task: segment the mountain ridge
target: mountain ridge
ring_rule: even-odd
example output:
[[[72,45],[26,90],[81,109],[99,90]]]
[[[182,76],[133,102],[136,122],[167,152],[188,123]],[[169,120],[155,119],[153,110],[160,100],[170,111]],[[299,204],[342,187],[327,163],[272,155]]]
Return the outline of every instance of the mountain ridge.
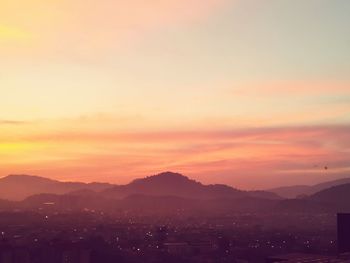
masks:
[[[162,196],[167,195],[184,197],[189,198],[209,199],[213,198],[230,197],[237,197],[250,196],[258,198],[273,199],[281,199],[278,195],[264,191],[244,191],[222,184],[215,184],[205,185],[199,182],[189,178],[179,173],[174,173],[169,171],[154,175],[136,179],[125,185],[117,185],[105,183],[99,183],[63,182],[43,177],[28,175],[10,175],[0,179],[0,199],[4,199],[14,201],[19,201],[33,195],[42,194],[62,194],[75,193],[75,195],[93,194],[95,192],[102,196],[110,198],[124,198],[129,195],[140,194],[152,196]]]
[[[327,181],[312,185],[301,185],[287,186],[269,189],[265,191],[270,192],[272,192],[282,197],[287,198],[297,198],[300,196],[307,196],[312,195],[318,192],[331,187],[344,184],[350,183],[350,177],[344,177],[346,178],[342,178],[334,180]]]
[[[175,196],[198,199],[212,199],[226,197],[232,198],[233,197],[241,197],[250,196],[250,191],[244,191],[222,184],[213,184],[205,185],[178,173],[168,172],[167,172],[134,180],[130,184],[117,186],[107,189],[101,193],[105,196],[117,198],[124,198],[131,195],[140,194],[151,196]],[[279,197],[272,193],[259,192],[255,191],[253,196],[268,199],[279,199]]]
[[[336,185],[318,192],[309,197],[310,200],[319,202],[336,207],[339,211],[344,211],[349,212],[350,210],[350,183],[345,184],[337,185]]]
[[[8,201],[3,199],[0,192],[0,210],[4,211],[13,209],[26,210],[49,209],[48,211],[109,211],[132,211],[136,213],[149,214],[160,213],[175,214],[181,211],[201,213],[225,214],[227,212],[254,212],[275,213],[276,211],[284,213],[311,213],[315,212],[332,213],[339,211],[349,211],[350,205],[347,201],[350,197],[350,184],[339,185],[328,188],[310,196],[296,199],[282,199],[271,193],[262,191],[244,191],[225,185],[216,184],[206,185],[177,173],[167,172],[137,179],[126,185],[105,185],[106,188],[98,191],[87,188],[92,184],[76,183],[66,183],[36,176],[28,176],[24,175],[7,177],[4,180],[0,179],[0,190],[5,187],[3,183],[22,181],[18,189],[28,187],[28,181],[40,184],[34,189],[42,191],[42,187],[54,186],[54,192],[45,191],[32,194],[21,200]]]
[[[12,174],[7,176],[0,178],[0,199],[15,201],[23,200],[28,197],[32,195],[45,193],[52,194],[63,194],[84,189],[96,191],[100,191],[109,187],[111,187],[111,184],[105,183],[100,183],[94,182],[90,183],[74,182],[63,182],[43,177],[33,175],[17,174],[19,175]]]

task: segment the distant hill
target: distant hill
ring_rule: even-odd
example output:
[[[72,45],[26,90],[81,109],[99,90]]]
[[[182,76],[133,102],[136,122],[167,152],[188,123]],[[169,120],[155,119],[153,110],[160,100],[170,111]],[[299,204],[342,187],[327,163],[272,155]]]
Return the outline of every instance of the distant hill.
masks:
[[[327,204],[306,198],[307,199],[285,199],[278,202],[274,209],[279,212],[284,213],[291,213],[289,214],[298,213],[317,213],[322,212],[324,213],[329,212],[336,213],[337,211],[331,206]]]
[[[314,185],[300,185],[281,187],[268,190],[266,191],[271,192],[272,192],[282,197],[287,198],[297,198],[298,196],[311,195],[323,190],[329,188],[333,186],[341,185],[345,184],[350,183],[350,178],[342,178],[344,179],[340,179],[326,182]]]
[[[344,184],[331,187],[316,193],[312,195],[309,199],[313,201],[315,201],[326,204],[335,208],[339,211],[343,211],[350,212],[350,183],[346,183],[348,184]]]
[[[16,202],[11,206],[17,209],[23,210],[56,211],[67,212],[87,210],[101,211],[111,213],[130,213],[146,215],[174,215],[178,214],[185,215],[192,215],[196,214],[205,215],[223,215],[229,212],[246,212],[250,213],[274,211],[274,207],[281,201],[246,197],[242,198],[197,199],[186,198],[175,196],[162,196],[132,195],[122,199],[106,198],[97,193],[95,196],[87,195],[82,195],[66,194],[62,195],[50,194],[42,194],[29,197],[22,201]]]
[[[113,185],[102,183],[89,183],[89,184],[77,182],[62,182],[41,177],[37,176],[27,175],[10,175],[0,179],[0,199],[15,200],[15,201],[22,200],[30,196],[44,193],[57,194],[63,194],[84,189],[88,190],[97,191],[101,191],[108,188]]]
[[[61,194],[63,195],[55,194],[40,194],[31,196],[17,203],[17,207],[21,209],[46,209],[58,211],[68,211],[75,210],[80,211],[86,209],[94,209],[98,210],[107,211],[111,210],[117,207],[117,202],[114,200],[106,199],[98,194],[99,193],[84,195],[78,195],[74,194]]]
[[[276,204],[281,200],[274,200],[254,198],[247,197],[241,198],[229,198],[209,199],[211,200],[185,198],[174,196],[154,196],[134,195],[123,199],[117,204],[125,209],[132,210],[136,210],[144,214],[170,213],[193,214],[197,213],[203,215],[205,214],[210,215],[220,214],[222,215],[228,212],[245,212],[249,213],[273,211]]]
[[[284,212],[288,213],[299,212],[307,213],[328,212],[334,213],[343,212],[350,212],[350,183],[340,184],[342,183],[350,181],[349,178],[342,179],[333,181],[319,184],[309,187],[308,192],[309,196],[305,196],[295,199],[287,199],[279,201],[275,207],[276,211]],[[317,192],[320,188],[321,190]]]
[[[10,201],[6,200],[0,200],[0,211],[7,211],[13,209],[15,206],[16,205],[15,202]]]
[[[221,216],[231,212],[256,213],[286,213],[290,214],[297,213],[333,213],[341,211],[350,211],[350,183],[329,187],[311,195],[296,199],[282,199],[275,194],[263,191],[243,191],[224,185],[205,185],[180,174],[170,172],[167,172],[135,180],[126,185],[94,184],[61,182],[40,177],[23,175],[13,175],[0,179],[0,211],[18,209],[22,210],[59,211],[65,212],[87,210],[102,211],[114,213],[131,213],[147,215],[192,215],[196,214]],[[338,180],[314,186],[314,190],[347,180]],[[25,197],[23,201],[3,201],[4,197],[20,200]]]
[[[257,198],[267,199],[276,200],[285,199],[275,193],[266,191],[258,190],[254,190],[256,191],[250,191],[248,192],[250,197]]]
[[[69,182],[62,182],[42,177],[29,175],[10,175],[0,179],[0,199],[19,201],[34,195],[47,194],[61,195],[68,194],[76,196],[83,196],[92,198],[97,193],[99,193],[99,197],[121,199],[133,195],[162,196],[175,196],[185,198],[206,199],[227,198],[250,197],[268,199],[281,199],[276,194],[263,191],[256,191],[248,192],[239,190],[226,185],[215,184],[213,185],[204,185],[181,174],[169,172],[159,174],[141,179],[137,179],[126,185],[116,185],[105,183],[93,183]]]
[[[276,194],[262,191],[248,192],[236,189],[226,185],[215,184],[211,185],[204,185],[181,174],[169,172],[165,172],[157,175],[135,180],[129,184],[120,186],[113,187],[102,192],[103,195],[107,197],[118,198],[124,198],[128,196],[135,195],[160,196],[173,196],[185,198],[202,199],[231,198],[248,197],[252,197],[270,199],[280,199]]]

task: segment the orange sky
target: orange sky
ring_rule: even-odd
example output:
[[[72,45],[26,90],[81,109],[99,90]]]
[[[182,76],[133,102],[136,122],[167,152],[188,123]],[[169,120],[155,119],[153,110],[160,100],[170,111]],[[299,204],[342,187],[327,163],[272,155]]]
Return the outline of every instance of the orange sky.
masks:
[[[277,184],[309,182],[324,180],[346,175],[350,170],[349,166],[350,126],[334,126],[302,127],[259,128],[227,130],[212,130],[129,132],[106,131],[89,129],[80,130],[66,129],[66,131],[19,132],[15,135],[2,136],[1,141],[0,156],[3,164],[0,169],[0,174],[7,174],[15,172],[43,175],[63,180],[91,181],[96,180],[125,183],[136,177],[141,177],[167,170],[180,171],[190,176],[207,183],[213,182],[230,184],[246,188],[270,187]],[[40,124],[28,123],[8,124],[2,123],[10,129],[26,130],[26,126],[40,126]],[[325,166],[329,166],[329,170],[324,170]]]
[[[169,0],[165,1],[73,0],[0,0],[0,176],[15,173],[29,173],[64,180],[128,182],[135,178],[170,170],[182,173],[206,183],[224,183],[248,189],[290,184],[314,183],[348,175],[350,168],[350,85],[349,20],[350,4],[340,0],[327,1],[277,0]]]

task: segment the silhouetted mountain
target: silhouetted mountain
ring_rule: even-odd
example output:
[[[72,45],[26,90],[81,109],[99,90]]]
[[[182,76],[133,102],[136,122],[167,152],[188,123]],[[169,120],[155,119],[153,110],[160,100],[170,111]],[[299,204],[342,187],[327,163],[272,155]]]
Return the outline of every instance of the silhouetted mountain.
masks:
[[[13,209],[15,206],[16,205],[15,202],[10,201],[6,200],[0,200],[0,211],[5,211]]]
[[[343,179],[339,179],[322,183],[315,185],[312,188],[312,192],[315,193],[331,187],[346,184],[350,184],[350,178],[341,178]]]
[[[319,202],[315,200],[305,199],[285,199],[277,203],[274,209],[279,212],[292,214],[293,213],[310,213],[329,212],[336,212],[332,207],[326,204]]]
[[[261,191],[262,190],[258,191],[249,191],[249,196],[256,198],[268,199],[275,200],[279,200],[283,199],[283,198],[275,193],[266,191]]]
[[[113,185],[102,183],[91,183],[87,184],[78,182],[62,182],[41,177],[28,175],[10,175],[0,179],[0,198],[10,200],[22,200],[32,195],[46,193],[59,194],[63,194],[78,190],[85,189],[95,191],[101,191],[108,188]]]
[[[340,179],[326,182],[314,185],[300,185],[281,187],[268,190],[268,192],[272,192],[275,193],[280,196],[286,198],[297,198],[298,196],[311,195],[318,192],[331,187],[348,183],[350,183],[350,178],[342,178],[344,179]]]
[[[113,198],[124,198],[128,196],[135,195],[160,196],[173,196],[185,198],[202,199],[229,198],[234,198],[252,196],[270,199],[276,199],[279,197],[274,194],[261,191],[251,193],[233,188],[226,185],[215,184],[213,185],[204,185],[199,182],[192,180],[187,177],[177,173],[167,172],[137,180],[135,180],[129,184],[120,186],[116,186],[102,192],[105,196]]]
[[[268,191],[275,193],[282,197],[287,198],[297,198],[298,196],[305,195],[305,193],[307,193],[311,187],[312,186],[302,185],[296,185],[294,186],[289,186],[270,189]]]
[[[72,211],[90,210],[110,212],[122,212],[149,215],[175,214],[188,215],[198,214],[215,215],[223,215],[228,212],[263,213],[317,213],[345,211],[350,208],[349,200],[350,196],[350,184],[336,186],[317,193],[309,197],[297,199],[279,199],[254,197],[257,195],[269,195],[262,192],[245,192],[222,185],[204,185],[179,174],[164,173],[158,175],[136,180],[128,185],[113,187],[101,192],[97,192],[87,189],[78,190],[64,194],[39,194],[31,196],[20,202],[0,201],[0,210],[12,209],[39,210],[63,211],[67,212]],[[159,187],[159,191],[153,187]]]
[[[145,214],[173,214],[178,212],[191,214],[192,213],[224,213],[228,211],[239,211],[250,212],[271,210],[278,202],[280,198],[275,194],[262,191],[243,191],[224,185],[204,185],[183,175],[176,173],[167,172],[141,179],[137,179],[126,185],[92,184],[61,182],[36,176],[20,175],[13,175],[0,179],[0,188],[4,189],[0,195],[16,200],[25,199],[19,202],[5,202],[3,208],[15,208],[27,210],[47,209],[57,211],[78,211],[86,209],[100,211],[120,211],[141,212]]]
[[[294,212],[312,213],[313,212],[329,212],[336,213],[342,211],[350,212],[350,184],[348,183],[329,187],[313,194],[309,196],[304,196],[303,198],[295,199],[289,199],[280,201],[276,207],[277,211],[293,213]],[[344,179],[323,183],[314,186],[308,191],[315,191],[320,188],[339,183],[348,181],[348,178]]]
[[[77,182],[62,182],[37,176],[25,175],[10,175],[0,179],[0,199],[4,199],[17,201],[22,200],[30,196],[41,194],[54,194],[63,195],[61,194],[87,195],[92,196],[96,192],[101,192],[106,198],[124,198],[131,195],[166,196],[177,196],[187,198],[204,199],[250,197],[269,199],[279,199],[280,197],[273,193],[262,191],[253,191],[251,192],[243,191],[224,185],[217,184],[209,185],[204,185],[183,175],[176,173],[166,172],[157,175],[135,180],[126,185],[115,185],[104,183],[89,183],[89,184]]]
[[[108,211],[112,210],[117,208],[117,201],[110,199],[106,199],[96,193],[93,195],[87,195],[65,194],[61,195],[55,194],[40,194],[31,196],[17,203],[17,208],[28,209],[46,209],[58,211],[68,211],[75,210],[79,211],[87,209],[91,210]]]
[[[101,211],[111,213],[121,211],[145,216],[150,215],[173,215],[177,214],[186,215],[204,214],[209,215],[223,215],[229,212],[245,212],[249,213],[274,211],[280,200],[273,200],[254,198],[250,197],[238,198],[199,199],[186,198],[175,196],[159,196],[137,195],[132,195],[122,199],[117,200],[112,198],[106,198],[99,195],[93,196],[88,196],[65,194],[66,195],[46,194],[42,194],[29,197],[22,201],[13,203],[12,208],[24,210],[56,211],[66,212],[88,210]]]
[[[321,191],[314,194],[309,198],[310,200],[319,202],[330,206],[335,208],[339,211],[345,211],[349,212],[350,210],[350,183],[346,184],[344,184],[331,187]]]
[[[174,214],[181,213],[182,215],[187,214],[208,214],[206,215],[224,214],[228,212],[261,212],[272,211],[279,200],[271,200],[247,197],[241,198],[229,198],[205,199],[198,199],[186,198],[175,196],[156,196],[134,195],[122,199],[118,204],[121,209],[134,210],[141,214],[157,214],[161,213]]]
[[[72,191],[68,193],[67,194],[75,196],[99,196],[99,192],[97,191],[92,190],[88,189],[81,189],[73,191]]]

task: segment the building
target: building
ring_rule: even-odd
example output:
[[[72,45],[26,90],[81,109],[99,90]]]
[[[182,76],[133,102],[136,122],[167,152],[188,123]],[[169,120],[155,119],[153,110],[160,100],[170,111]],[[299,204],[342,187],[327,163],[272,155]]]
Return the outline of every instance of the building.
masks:
[[[337,223],[338,243],[338,252],[341,253],[345,253],[350,252],[350,213],[339,213],[337,216]]]

